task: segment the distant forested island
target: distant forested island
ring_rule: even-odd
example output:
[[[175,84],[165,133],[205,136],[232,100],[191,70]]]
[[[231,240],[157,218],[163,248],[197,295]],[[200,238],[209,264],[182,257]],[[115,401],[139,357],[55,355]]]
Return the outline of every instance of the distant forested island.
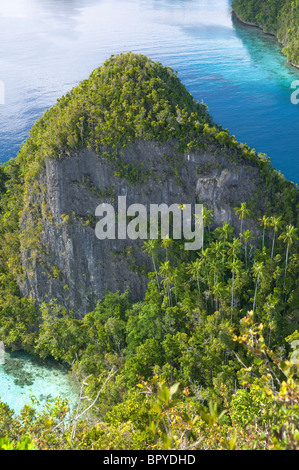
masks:
[[[241,21],[248,23],[254,24],[262,28],[265,32],[273,34],[277,37],[279,41],[284,47],[282,51],[287,57],[288,61],[293,65],[299,68],[299,2],[291,0],[233,0],[232,6],[234,11]]]

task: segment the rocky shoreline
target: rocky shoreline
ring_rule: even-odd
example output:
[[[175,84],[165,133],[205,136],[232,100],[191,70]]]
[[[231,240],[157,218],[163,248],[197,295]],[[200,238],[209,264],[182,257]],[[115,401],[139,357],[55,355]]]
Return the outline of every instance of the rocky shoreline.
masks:
[[[241,19],[235,11],[236,10],[232,10],[233,15],[238,21],[244,25],[257,28],[261,30],[265,34],[272,36],[276,38],[278,42],[282,47],[286,47],[286,44],[285,44],[280,41],[279,40],[275,33],[271,32],[272,31],[267,31],[262,27],[258,24],[249,22],[242,19]],[[298,69],[299,71],[299,64],[295,64],[291,62],[288,61],[288,64]]]

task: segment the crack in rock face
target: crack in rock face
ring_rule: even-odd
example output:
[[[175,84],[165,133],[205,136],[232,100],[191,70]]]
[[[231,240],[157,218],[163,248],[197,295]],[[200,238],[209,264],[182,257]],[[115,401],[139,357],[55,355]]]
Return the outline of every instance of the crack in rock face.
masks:
[[[125,164],[136,164],[143,161],[143,170],[147,176],[143,181],[132,184],[123,177],[115,177],[115,169],[112,164],[90,150],[84,149],[69,157],[60,160],[47,158],[43,173],[39,177],[39,191],[33,193],[28,197],[40,213],[44,213],[40,238],[41,248],[38,256],[32,256],[35,250],[23,249],[22,260],[25,276],[19,283],[22,294],[37,299],[38,303],[55,299],[59,304],[75,311],[82,316],[93,308],[95,302],[102,299],[107,292],[123,292],[129,287],[133,300],[141,299],[144,295],[148,281],[146,273],[152,269],[150,259],[142,250],[143,240],[98,240],[95,235],[95,210],[98,205],[104,203],[115,205],[118,196],[126,195],[128,205],[138,203],[147,206],[151,204],[189,204],[202,203],[209,209],[213,209],[213,227],[228,222],[238,228],[240,224],[233,209],[247,199],[257,190],[254,181],[258,170],[252,166],[248,172],[248,165],[235,164],[223,155],[220,169],[218,157],[205,153],[179,154],[174,144],[163,144],[138,141],[121,152]],[[24,230],[33,220],[29,210],[24,215],[21,225]],[[169,165],[169,158],[174,163]]]

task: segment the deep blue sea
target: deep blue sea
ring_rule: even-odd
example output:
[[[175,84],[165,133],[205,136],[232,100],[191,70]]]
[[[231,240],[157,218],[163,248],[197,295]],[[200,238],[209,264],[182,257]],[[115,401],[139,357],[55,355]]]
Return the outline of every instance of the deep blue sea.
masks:
[[[5,105],[0,105],[0,161],[3,162],[16,155],[21,144],[35,120],[63,94],[87,76],[112,54],[129,51],[139,52],[174,68],[183,82],[196,99],[203,100],[208,106],[214,120],[225,127],[241,141],[270,157],[274,167],[292,181],[299,183],[299,105],[291,104],[292,82],[299,79],[299,71],[288,65],[275,38],[266,35],[256,28],[245,27],[232,19],[230,0],[11,0],[0,2],[0,79],[5,85]]]
[[[10,0],[6,2],[2,0],[0,4],[0,102],[3,85],[5,90],[5,103],[0,105],[0,163],[16,156],[20,146],[37,118],[61,96],[83,79],[87,78],[94,68],[98,67],[112,54],[130,51],[142,53],[176,70],[182,81],[195,98],[206,103],[214,120],[235,135],[237,139],[268,155],[274,167],[295,183],[299,183],[299,105],[291,104],[292,83],[299,79],[299,70],[288,65],[275,38],[263,34],[259,29],[246,27],[233,20],[230,0]],[[40,368],[29,356],[11,357],[13,366],[29,369],[30,385],[17,380],[0,365],[0,396],[15,409],[19,409],[31,393],[41,399],[61,393],[71,396],[72,389],[65,375],[51,367]]]

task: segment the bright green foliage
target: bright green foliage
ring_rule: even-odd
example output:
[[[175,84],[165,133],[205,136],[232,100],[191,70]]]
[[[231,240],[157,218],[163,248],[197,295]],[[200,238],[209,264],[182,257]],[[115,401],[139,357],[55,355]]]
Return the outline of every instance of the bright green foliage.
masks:
[[[261,371],[265,366],[267,372],[260,375],[258,379],[252,376],[251,383],[245,380],[240,389],[229,399],[229,389],[222,383],[218,389],[222,402],[220,406],[215,400],[204,403],[192,394],[188,387],[183,388],[178,382],[169,386],[155,374],[149,381],[142,380],[137,384],[137,388],[126,396],[124,400],[107,413],[104,419],[90,415],[86,419],[79,421],[75,440],[72,445],[70,438],[74,415],[70,415],[64,403],[58,401],[53,407],[48,406],[44,412],[37,414],[33,406],[26,406],[19,416],[14,417],[6,405],[0,403],[0,421],[8,436],[0,439],[0,448],[4,450],[50,449],[101,450],[107,449],[114,450],[183,450],[187,449],[210,450],[299,450],[299,430],[298,409],[299,389],[297,380],[298,376],[298,361],[281,362],[264,346],[260,336],[264,326],[260,326],[255,332],[255,342],[260,345],[254,351],[255,355],[264,353],[265,358],[255,362]],[[277,387],[273,387],[273,380],[276,375],[272,364],[267,363],[268,353],[286,378]],[[236,341],[246,341],[244,335],[251,336],[252,316],[245,318],[246,327],[242,337],[235,337]],[[249,377],[249,368],[244,368],[241,372]]]
[[[52,302],[49,304],[43,303],[40,308],[40,317],[41,323],[37,340],[36,339],[35,350],[43,359],[50,356],[57,360],[63,360],[71,364],[81,343],[84,344],[84,334],[82,334],[81,325],[80,321],[75,318],[74,314]]]
[[[7,438],[6,437],[2,438],[0,436],[0,450],[27,450],[25,451],[32,450],[37,450],[34,445],[29,438],[24,438],[15,444]]]
[[[131,303],[129,292],[109,294],[91,312],[80,320],[55,303],[42,305],[42,321],[35,333],[34,350],[42,357],[50,356],[73,365],[73,369],[81,379],[88,376],[86,392],[94,399],[111,368],[118,370],[92,410],[98,425],[94,425],[91,417],[79,422],[73,448],[151,449],[179,449],[185,446],[210,449],[273,448],[293,449],[297,447],[298,426],[296,413],[298,390],[296,365],[298,365],[298,297],[298,240],[293,235],[291,245],[285,233],[293,233],[290,226],[278,226],[275,253],[272,257],[273,235],[271,226],[264,236],[264,249],[245,230],[241,240],[227,223],[210,232],[205,250],[186,257],[181,242],[174,241],[167,248],[168,270],[159,269],[165,265],[165,243],[158,241],[154,247],[156,272],[151,273],[147,292],[143,301]],[[52,448],[70,447],[69,430],[59,434],[53,433],[46,415],[39,418],[32,412],[30,431],[25,425],[24,431],[34,440],[36,436],[35,426],[44,418],[45,437],[39,445]],[[3,419],[10,423],[13,417],[3,408]],[[288,246],[288,264],[285,272],[285,251]],[[262,437],[267,430],[267,441]],[[246,237],[247,251],[243,245]],[[263,238],[263,226],[259,237]]]
[[[246,22],[253,23],[262,27],[267,32],[275,34],[280,42],[285,46],[283,50],[288,59],[288,61],[298,66],[299,64],[299,4],[298,0],[233,0],[232,6],[239,17]]]
[[[26,178],[31,178],[47,157],[60,157],[84,146],[102,153],[103,157],[115,160],[119,170],[123,168],[116,151],[137,139],[163,141],[175,138],[185,147],[191,139],[195,139],[198,132],[202,134],[204,126],[212,122],[205,105],[196,103],[171,69],[140,55],[129,53],[110,58],[98,69],[94,70],[88,79],[82,82],[65,96],[59,99],[56,105],[47,111],[31,130],[30,135],[20,152],[19,158],[26,171]]]
[[[106,449],[186,449],[298,448],[298,373],[295,369],[297,353],[291,350],[298,340],[299,270],[297,223],[298,219],[298,189],[274,172],[269,162],[213,124],[205,108],[194,101],[171,70],[136,54],[125,54],[111,59],[62,99],[37,122],[17,158],[0,168],[0,296],[0,336],[9,347],[22,347],[44,358],[50,356],[69,365],[86,386],[86,394],[95,400],[110,370],[116,371],[89,414],[77,422],[75,439],[71,434],[73,420],[66,403],[60,401],[39,413],[29,404],[17,418],[5,404],[0,403],[0,435],[5,437],[2,446],[23,446],[22,439],[26,435],[37,449]],[[76,312],[69,312],[54,301],[37,309],[32,299],[20,298],[16,280],[23,277],[19,253],[38,253],[42,218],[37,207],[32,207],[29,195],[39,190],[36,175],[42,169],[45,159],[70,155],[83,146],[94,149],[123,175],[128,169],[123,167],[118,150],[137,139],[164,140],[175,139],[180,149],[197,148],[219,155],[224,151],[231,158],[259,168],[262,194],[256,194],[262,205],[246,202],[235,208],[241,224],[236,231],[228,222],[212,231],[213,211],[204,208],[205,230],[204,248],[199,252],[185,252],[183,242],[168,239],[145,243],[144,248],[153,265],[145,298],[135,303],[131,301],[129,292],[109,294],[83,318]],[[32,215],[32,227],[21,234],[20,221],[26,210]],[[129,168],[128,180],[146,176],[133,168]],[[247,228],[248,219],[258,220],[255,233]],[[59,280],[60,272],[52,265],[51,275]],[[70,223],[65,214],[61,223]]]

